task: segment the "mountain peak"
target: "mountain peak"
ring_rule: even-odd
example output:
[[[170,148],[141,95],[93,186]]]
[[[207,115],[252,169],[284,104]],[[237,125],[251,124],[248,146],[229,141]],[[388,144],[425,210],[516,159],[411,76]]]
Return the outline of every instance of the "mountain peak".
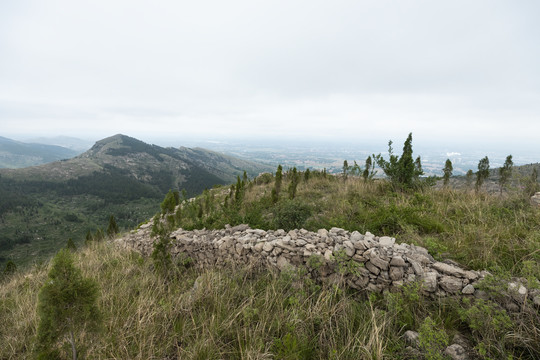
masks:
[[[130,152],[137,149],[141,152],[148,150],[151,146],[137,139],[121,134],[117,134],[112,136],[105,138],[96,142],[84,155],[89,156],[95,156],[99,154],[109,154],[116,149],[124,148]]]

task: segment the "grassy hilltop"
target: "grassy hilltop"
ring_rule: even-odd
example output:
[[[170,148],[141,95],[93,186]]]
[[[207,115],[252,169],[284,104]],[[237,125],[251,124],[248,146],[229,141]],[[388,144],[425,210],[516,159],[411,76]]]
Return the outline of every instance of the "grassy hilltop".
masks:
[[[489,269],[494,275],[484,283],[485,299],[446,298],[433,301],[421,295],[417,284],[405,286],[401,293],[370,294],[313,282],[302,269],[280,274],[260,268],[196,269],[185,259],[173,262],[165,275],[156,271],[156,262],[131,252],[114,248],[110,242],[95,242],[75,253],[75,262],[86,276],[96,281],[100,290],[99,305],[103,319],[102,329],[96,336],[82,333],[77,340],[81,351],[88,358],[123,358],[137,359],[160,358],[205,359],[386,359],[442,359],[444,346],[459,341],[472,358],[493,358],[535,359],[540,353],[540,314],[537,307],[525,306],[511,312],[504,308],[508,280],[518,278],[531,289],[537,288],[540,274],[540,210],[529,205],[528,195],[517,189],[502,196],[468,190],[436,189],[424,186],[399,192],[385,180],[366,181],[357,176],[339,177],[316,171],[308,174],[286,171],[277,193],[275,175],[265,174],[252,181],[238,179],[236,185],[216,187],[189,201],[182,201],[180,194],[169,193],[162,204],[164,225],[154,229],[157,234],[177,228],[216,228],[243,223],[263,229],[300,228],[315,230],[334,226],[396,237],[398,241],[425,246],[436,259],[451,259],[473,269]],[[49,264],[43,264],[23,273],[16,273],[6,278],[0,289],[0,336],[6,345],[0,348],[0,358],[31,358],[38,321],[36,310],[37,292],[45,282]],[[403,335],[408,329],[420,332],[420,351],[410,347]],[[69,347],[60,340],[61,354],[69,358]],[[297,183],[295,192],[291,183]]]

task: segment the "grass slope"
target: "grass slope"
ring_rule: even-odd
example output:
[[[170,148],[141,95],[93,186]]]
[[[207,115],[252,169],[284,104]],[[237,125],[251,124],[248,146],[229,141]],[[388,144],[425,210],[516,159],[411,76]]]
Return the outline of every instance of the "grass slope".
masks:
[[[100,288],[99,305],[103,320],[101,332],[94,336],[85,333],[77,335],[78,352],[86,358],[97,359],[385,359],[418,359],[418,353],[410,349],[403,336],[407,329],[420,331],[420,347],[427,359],[442,359],[441,352],[456,334],[465,336],[469,353],[475,358],[497,358],[534,359],[540,352],[539,313],[527,312],[508,314],[492,301],[472,302],[449,298],[432,301],[420,295],[416,284],[405,287],[401,293],[370,294],[350,291],[339,285],[321,285],[312,281],[302,269],[279,273],[255,267],[212,269],[202,270],[187,266],[185,261],[170,266],[167,278],[154,270],[152,260],[130,251],[114,248],[110,242],[93,243],[75,254],[75,262],[85,276],[95,280]],[[38,320],[36,309],[38,292],[45,282],[50,264],[41,264],[26,272],[16,273],[0,283],[0,359],[29,359],[34,357]],[[58,342],[63,358],[69,358],[71,351],[66,338]]]
[[[530,206],[528,195],[517,189],[502,195],[462,190],[425,188],[406,192],[394,192],[386,181],[364,182],[361,178],[351,177],[345,179],[313,172],[308,181],[300,180],[295,198],[289,199],[290,174],[285,174],[278,201],[274,203],[271,196],[275,180],[270,174],[246,185],[239,199],[235,200],[236,190],[217,189],[202,195],[179,210],[174,219],[175,225],[186,229],[199,228],[221,228],[226,224],[248,223],[252,228],[273,229],[282,228],[287,229],[304,228],[313,232],[321,228],[341,227],[350,231],[371,232],[377,235],[395,236],[399,242],[411,243],[425,247],[437,258],[449,258],[474,269],[504,272],[511,276],[530,275],[531,271],[540,277],[540,209]],[[228,197],[226,207],[224,197]]]
[[[442,350],[456,335],[461,336],[471,359],[537,359],[540,354],[540,313],[537,307],[522,306],[512,313],[500,305],[506,301],[506,281],[519,276],[531,289],[537,286],[540,273],[540,209],[532,208],[520,191],[501,196],[457,190],[438,190],[427,188],[409,192],[394,193],[384,181],[366,183],[356,178],[345,179],[314,173],[307,181],[299,183],[295,199],[287,199],[291,175],[286,175],[276,204],[272,199],[273,177],[268,175],[246,184],[239,193],[223,187],[214,189],[183,205],[175,215],[168,217],[170,228],[220,227],[224,224],[248,223],[260,228],[299,227],[314,230],[320,227],[340,226],[350,230],[370,231],[378,235],[395,235],[399,241],[425,245],[437,258],[451,258],[476,269],[488,268],[497,276],[489,278],[480,289],[486,292],[485,299],[442,298],[434,301],[422,296],[417,283],[403,287],[402,292],[375,294],[352,291],[338,285],[324,285],[313,282],[302,268],[280,273],[254,267],[238,268],[233,265],[220,269],[196,269],[183,259],[170,266],[166,274],[157,271],[154,262],[135,253],[114,248],[110,242],[93,243],[76,253],[76,263],[86,276],[96,280],[100,288],[99,304],[104,320],[103,329],[95,338],[83,333],[76,339],[86,358],[105,359],[115,358],[144,359],[155,358],[218,359],[443,359]],[[44,263],[6,277],[0,284],[0,358],[32,358],[38,320],[35,310],[39,288],[43,285],[50,264]],[[406,330],[418,330],[421,354],[409,348],[403,336]],[[63,339],[59,344],[65,358],[69,357],[69,349]]]

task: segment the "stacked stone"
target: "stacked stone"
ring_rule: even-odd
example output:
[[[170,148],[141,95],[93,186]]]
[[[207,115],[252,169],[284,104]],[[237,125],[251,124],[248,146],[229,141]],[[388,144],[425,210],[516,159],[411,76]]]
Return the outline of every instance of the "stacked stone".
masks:
[[[380,292],[386,289],[398,288],[406,283],[421,281],[423,293],[437,296],[444,296],[450,294],[460,294],[471,295],[475,293],[475,283],[485,275],[476,271],[465,270],[455,264],[435,261],[425,248],[403,243],[397,244],[395,238],[385,236],[379,237],[369,233],[349,232],[341,228],[322,229],[315,233],[303,229],[286,232],[284,230],[268,231],[250,228],[245,224],[218,230],[200,230],[188,231],[179,229],[170,234],[173,246],[171,251],[174,256],[189,256],[197,266],[221,266],[232,263],[237,264],[259,263],[282,270],[297,266],[305,266],[313,276],[322,281],[333,282],[344,280],[351,288]],[[133,249],[149,256],[157,239],[150,236],[151,224],[146,224],[137,231],[115,241],[122,247]],[[339,261],[349,263],[344,272]]]

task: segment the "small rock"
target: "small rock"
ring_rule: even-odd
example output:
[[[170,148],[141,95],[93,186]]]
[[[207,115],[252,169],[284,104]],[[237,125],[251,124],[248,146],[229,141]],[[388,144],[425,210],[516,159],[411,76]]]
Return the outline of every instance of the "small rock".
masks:
[[[406,263],[405,262],[401,256],[395,256],[391,259],[390,264],[391,266],[406,267]]]
[[[303,246],[307,244],[307,242],[306,241],[302,239],[298,239],[297,241],[296,239],[296,246],[302,247]]]
[[[369,245],[368,241],[366,240],[361,240],[357,242],[354,242],[353,244],[355,249],[357,249],[363,251],[368,249]]]
[[[274,246],[273,244],[269,242],[265,242],[262,249],[267,252],[269,253],[273,250]]]
[[[426,272],[422,277],[423,284],[422,285],[424,290],[432,293],[436,291],[437,289],[437,273],[435,272]]]
[[[365,263],[366,270],[367,269],[372,273],[376,275],[378,275],[380,273],[380,269],[371,263],[371,261],[369,261]]]
[[[452,344],[445,349],[444,354],[448,356],[453,360],[466,360],[469,358],[466,351],[465,350],[461,345],[457,344]]]
[[[333,256],[333,252],[331,250],[327,249],[324,253],[324,258],[328,261],[332,260]]]
[[[383,236],[379,238],[379,245],[383,247],[389,247],[393,246],[395,242],[395,238],[392,238],[387,236]]]
[[[461,291],[463,285],[461,280],[457,278],[450,276],[442,276],[439,282],[439,285],[446,291],[450,293],[457,293]]]
[[[330,229],[330,233],[337,234],[344,234],[345,232],[345,230],[341,228],[335,227],[333,227]]]
[[[408,261],[411,265],[416,275],[421,276],[424,274],[424,271],[419,263],[412,259],[408,258],[407,259]]]
[[[464,270],[455,266],[447,264],[440,262],[435,262],[432,266],[434,269],[442,273],[444,273],[451,276],[460,277],[465,277],[465,274],[466,275]]]
[[[462,289],[462,293],[467,295],[474,294],[475,290],[474,286],[470,284],[468,284]]]
[[[291,266],[291,265],[288,260],[284,257],[283,256],[279,256],[277,259],[277,267],[281,270],[283,270]]]
[[[402,280],[404,276],[404,271],[403,267],[397,267],[391,266],[390,268],[389,275],[390,279],[391,279],[394,281]]]
[[[371,263],[376,266],[382,270],[388,270],[389,265],[389,261],[384,260],[377,256],[371,256],[370,259]]]
[[[250,228],[249,225],[245,224],[242,224],[235,226],[231,228],[231,231],[232,233],[245,231],[246,230]]]
[[[405,342],[411,346],[415,348],[418,348],[419,346],[419,336],[418,332],[412,331],[413,330],[409,330],[405,332],[404,337]]]
[[[321,237],[325,238],[328,237],[328,231],[325,229],[319,229],[317,232],[317,234]]]
[[[360,241],[364,239],[364,236],[357,231],[353,231],[351,234],[350,239],[353,243],[354,242]]]
[[[471,348],[470,344],[466,337],[459,333],[456,333],[453,338],[452,341],[453,344],[457,344],[460,345],[466,350]]]

